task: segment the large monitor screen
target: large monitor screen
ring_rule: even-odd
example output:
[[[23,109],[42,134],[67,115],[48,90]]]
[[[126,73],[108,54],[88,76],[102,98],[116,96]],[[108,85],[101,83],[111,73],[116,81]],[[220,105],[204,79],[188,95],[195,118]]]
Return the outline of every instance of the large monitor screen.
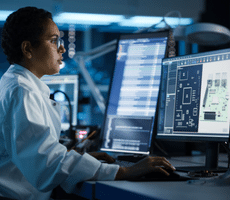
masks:
[[[116,62],[112,81],[110,91],[105,118],[104,125],[102,129],[102,137],[103,141],[101,150],[105,151],[131,153],[144,154],[149,154],[152,136],[152,131],[158,99],[159,88],[161,76],[161,60],[165,57],[167,44],[168,32],[156,32],[152,33],[146,33],[138,34],[122,35],[119,40],[116,57]]]
[[[58,101],[60,103],[61,107],[60,113],[61,117],[61,127],[63,131],[69,129],[70,115],[71,117],[70,113],[69,104],[65,96],[62,92],[64,92],[68,97],[70,101],[72,108],[72,125],[75,126],[77,125],[77,120],[78,100],[79,85],[78,75],[53,75],[51,76],[43,76],[41,80],[45,82],[50,89],[51,94],[58,90],[63,91],[61,92],[57,92],[54,97],[54,100]]]
[[[230,89],[229,85],[230,75],[230,49],[225,49],[223,50],[219,50],[195,54],[163,59],[162,64],[162,80],[161,85],[159,106],[157,138],[162,139],[194,141],[229,141],[230,110],[229,99]]]

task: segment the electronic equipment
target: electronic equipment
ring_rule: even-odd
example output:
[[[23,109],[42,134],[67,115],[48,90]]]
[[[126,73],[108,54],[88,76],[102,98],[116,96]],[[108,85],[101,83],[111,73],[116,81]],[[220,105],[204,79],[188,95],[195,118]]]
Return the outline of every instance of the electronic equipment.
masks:
[[[72,126],[76,126],[77,124],[77,119],[78,103],[79,83],[79,79],[78,75],[53,75],[51,76],[44,76],[40,79],[50,88],[50,92],[51,94],[58,90],[64,92],[68,97],[70,101],[72,109]],[[60,92],[57,92],[54,97],[54,99],[60,103],[61,107],[61,125],[62,131],[65,131],[69,129],[70,125],[69,126],[70,118],[70,113],[69,104],[64,94]]]
[[[229,142],[230,108],[229,99],[230,89],[229,85],[230,75],[230,49],[225,49],[223,50],[219,50],[163,59],[162,64],[161,88],[159,98],[159,107],[156,139],[162,139],[172,141],[199,142],[204,142],[207,144],[206,161],[205,166],[194,168],[183,169],[189,171],[204,170],[219,170],[218,165],[218,147],[220,142]]]
[[[156,32],[121,35],[117,45],[116,59],[113,77],[111,82],[109,96],[103,125],[101,133],[102,143],[100,150],[109,152],[120,153],[131,155],[147,155],[150,153],[150,149],[153,131],[153,127],[155,119],[155,114],[157,106],[160,81],[161,77],[161,60],[165,57],[168,37],[168,31]]]

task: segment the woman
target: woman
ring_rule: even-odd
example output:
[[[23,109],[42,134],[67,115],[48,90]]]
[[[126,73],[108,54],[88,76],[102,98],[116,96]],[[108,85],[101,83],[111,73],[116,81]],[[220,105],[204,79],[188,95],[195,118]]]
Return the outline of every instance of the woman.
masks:
[[[60,40],[60,33],[49,12],[33,7],[26,7],[18,10],[10,15],[5,22],[2,33],[2,47],[11,65],[0,81],[0,145],[0,196],[16,199],[31,199],[42,200],[49,199],[53,189],[59,185],[68,193],[73,192],[76,184],[82,181],[89,180],[114,180],[128,179],[143,175],[149,172],[156,170],[168,173],[159,166],[174,169],[171,165],[165,158],[157,157],[149,157],[141,161],[132,167],[126,168],[119,167],[118,165],[102,163],[96,159],[104,159],[111,163],[114,159],[106,154],[96,153],[82,155],[73,150],[68,152],[65,146],[59,143],[60,129],[60,117],[58,113],[58,105],[53,103],[49,98],[50,92],[48,87],[39,79],[44,75],[51,75],[59,72],[59,66],[63,59],[62,54],[66,51]]]

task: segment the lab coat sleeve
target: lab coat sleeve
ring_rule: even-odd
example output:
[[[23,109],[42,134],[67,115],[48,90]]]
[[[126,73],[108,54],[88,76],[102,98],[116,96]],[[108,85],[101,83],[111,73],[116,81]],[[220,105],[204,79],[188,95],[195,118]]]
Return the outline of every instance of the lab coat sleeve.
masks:
[[[79,170],[78,166],[75,166],[76,169],[72,170],[68,177],[61,185],[62,188],[68,193],[74,192],[73,191],[76,186],[76,184],[80,182],[85,180],[85,176],[87,175],[88,176],[88,180],[96,180],[105,181],[114,180],[116,175],[119,168],[119,166],[117,165],[102,163],[100,163],[99,169],[93,172],[94,176],[92,176],[92,169],[93,169],[92,165],[97,165],[96,163],[100,162],[88,154],[86,152],[79,161],[79,166],[82,166],[81,167]]]
[[[58,185],[61,184],[64,189],[68,192],[72,191],[78,182],[88,180],[98,180],[98,178],[106,179],[105,177],[111,180],[113,180],[118,169],[118,166],[114,165],[107,167],[94,158],[87,154],[81,155],[74,151],[67,152],[66,147],[59,143],[58,139],[52,131],[50,127],[45,123],[44,116],[44,112],[45,106],[43,105],[41,97],[35,93],[22,88],[19,88],[13,92],[14,98],[11,99],[10,108],[5,121],[5,133],[6,147],[12,158],[13,163],[15,164],[27,180],[37,189],[45,192],[51,190]]]

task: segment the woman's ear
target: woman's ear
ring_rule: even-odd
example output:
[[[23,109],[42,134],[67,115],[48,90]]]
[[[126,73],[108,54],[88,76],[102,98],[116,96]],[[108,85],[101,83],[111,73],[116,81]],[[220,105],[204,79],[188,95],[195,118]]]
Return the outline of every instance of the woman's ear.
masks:
[[[32,57],[32,47],[30,41],[23,41],[21,45],[21,49],[24,56],[24,58],[31,59]]]

